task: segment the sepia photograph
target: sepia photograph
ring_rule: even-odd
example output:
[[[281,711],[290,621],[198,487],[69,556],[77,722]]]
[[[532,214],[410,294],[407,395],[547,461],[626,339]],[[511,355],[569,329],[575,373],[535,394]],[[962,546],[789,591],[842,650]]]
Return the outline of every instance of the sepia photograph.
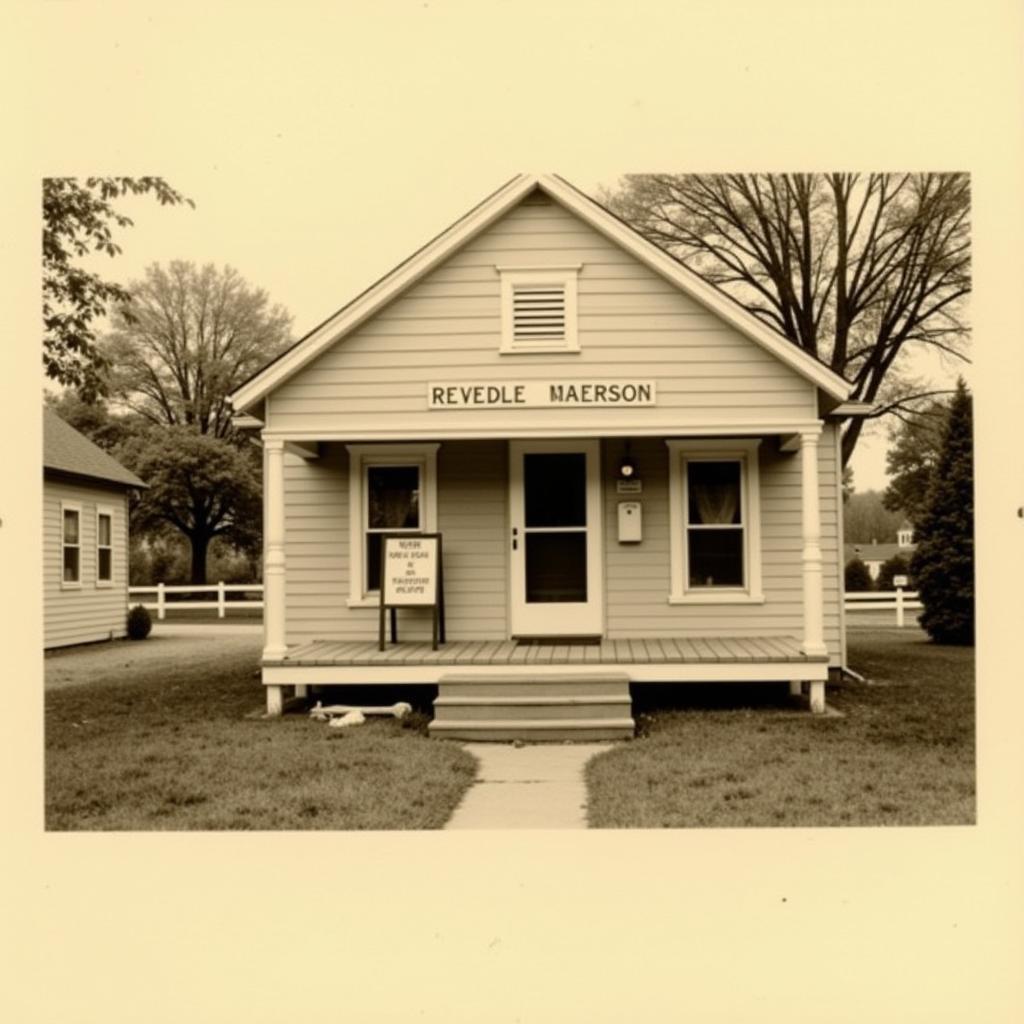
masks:
[[[11,5],[0,64],[8,90],[2,258],[8,333],[0,352],[0,611],[5,647],[1,1015],[20,1024],[307,1022],[932,1021],[1008,1024],[1024,1012],[1024,821],[1018,639],[1024,566],[1024,460],[1020,445],[1019,242],[1024,230],[1024,13],[1014,1],[868,0],[861,4],[457,0],[221,5],[52,0]]]

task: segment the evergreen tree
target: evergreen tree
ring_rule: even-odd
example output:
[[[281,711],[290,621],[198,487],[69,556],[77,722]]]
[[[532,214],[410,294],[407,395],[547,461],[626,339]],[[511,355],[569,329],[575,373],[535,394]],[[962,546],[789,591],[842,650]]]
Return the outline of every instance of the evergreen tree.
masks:
[[[961,378],[952,402],[941,452],[923,516],[917,531],[918,545],[910,564],[924,610],[917,621],[937,643],[970,644],[974,642],[973,467],[971,397]]]

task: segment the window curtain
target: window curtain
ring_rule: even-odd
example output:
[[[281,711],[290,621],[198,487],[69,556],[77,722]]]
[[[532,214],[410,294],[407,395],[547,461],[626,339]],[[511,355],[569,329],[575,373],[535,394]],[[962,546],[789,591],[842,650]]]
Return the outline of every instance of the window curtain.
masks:
[[[696,491],[697,506],[702,524],[733,524],[735,519],[738,506],[738,491],[733,485],[701,485]]]

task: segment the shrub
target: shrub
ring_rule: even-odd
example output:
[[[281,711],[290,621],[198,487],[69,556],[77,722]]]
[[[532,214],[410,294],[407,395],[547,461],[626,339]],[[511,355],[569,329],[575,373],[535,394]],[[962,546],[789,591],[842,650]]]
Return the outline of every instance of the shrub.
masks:
[[[893,580],[896,575],[909,576],[909,562],[903,555],[895,554],[883,564],[880,568],[877,586],[879,590],[887,591],[895,589]],[[912,580],[907,584],[912,587]]]
[[[845,592],[870,591],[873,585],[869,571],[865,563],[860,558],[853,558],[845,566]]]
[[[910,563],[923,609],[918,621],[935,642],[953,644],[973,644],[974,638],[973,471],[971,397],[961,378],[951,405],[941,452],[922,518],[917,530],[918,546]]]
[[[130,639],[135,640],[143,640],[150,634],[152,626],[152,621],[148,610],[143,605],[135,605],[129,610],[127,618],[127,632]]]

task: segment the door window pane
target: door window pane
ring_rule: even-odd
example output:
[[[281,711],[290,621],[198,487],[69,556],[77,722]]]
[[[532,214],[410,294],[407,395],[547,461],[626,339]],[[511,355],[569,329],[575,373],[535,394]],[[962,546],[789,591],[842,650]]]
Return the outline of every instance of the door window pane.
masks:
[[[582,453],[528,453],[523,456],[523,467],[525,494],[525,527],[586,526],[586,455]]]
[[[561,602],[587,602],[587,565],[586,532],[556,533],[531,532],[525,535],[526,602],[530,603]]]

